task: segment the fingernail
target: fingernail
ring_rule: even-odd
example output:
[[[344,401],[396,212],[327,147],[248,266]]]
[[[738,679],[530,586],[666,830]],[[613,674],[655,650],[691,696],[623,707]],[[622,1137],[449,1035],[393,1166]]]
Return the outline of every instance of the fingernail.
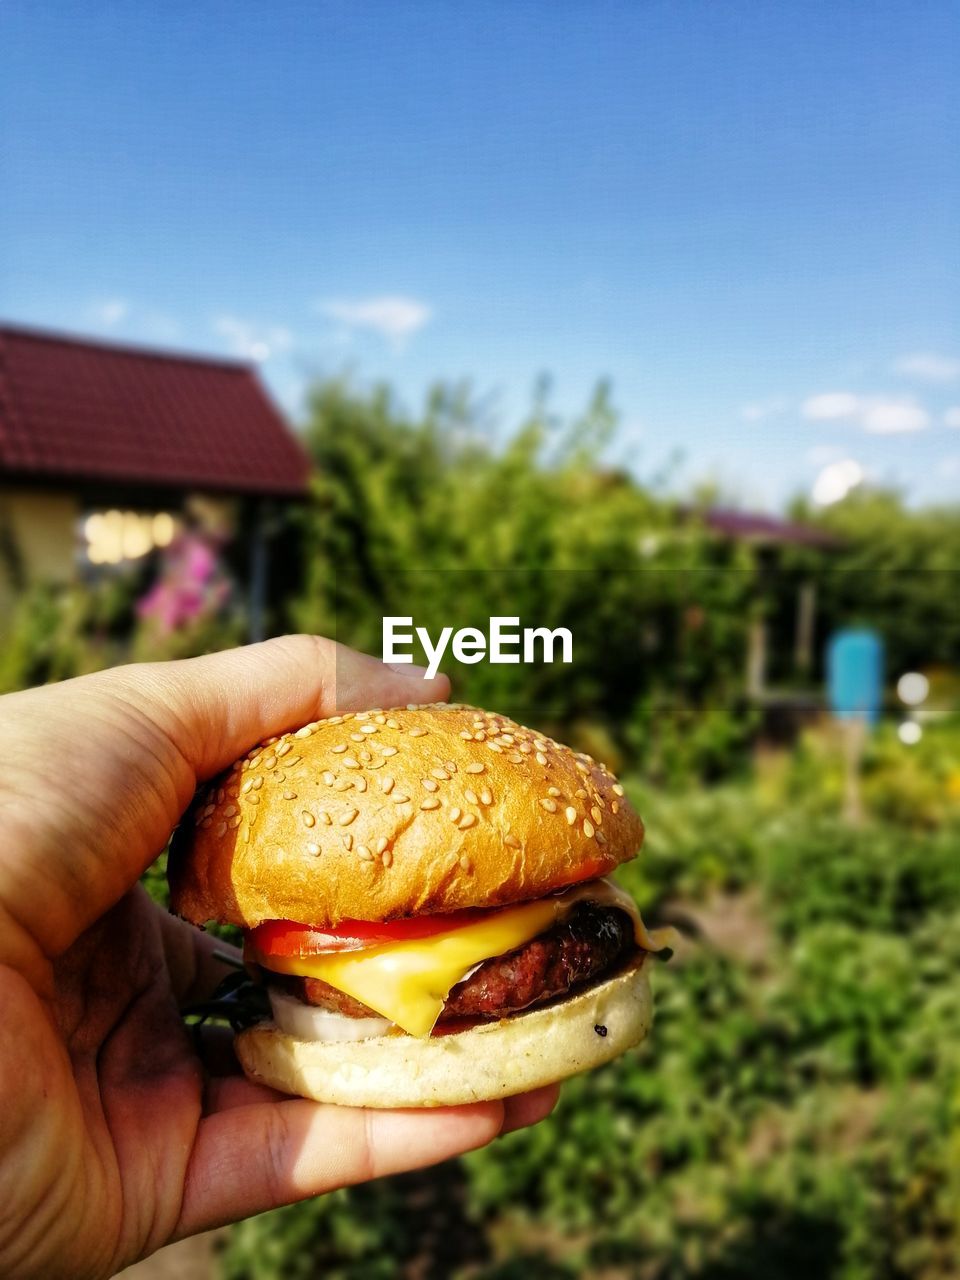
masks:
[[[399,674],[412,678],[423,679],[427,679],[427,668],[422,666],[417,666],[412,664],[394,663],[386,663],[385,665],[391,670]]]

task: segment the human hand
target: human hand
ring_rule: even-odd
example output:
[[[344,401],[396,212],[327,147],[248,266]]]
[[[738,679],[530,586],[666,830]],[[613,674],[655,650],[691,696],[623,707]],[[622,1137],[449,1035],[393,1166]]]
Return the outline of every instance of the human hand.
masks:
[[[337,1187],[426,1165],[486,1144],[498,1134],[537,1121],[553,1108],[556,1088],[498,1102],[432,1111],[363,1111],[291,1099],[236,1076],[205,1069],[181,1020],[180,1007],[208,996],[226,971],[213,952],[223,944],[155,907],[135,882],[166,841],[200,780],[213,776],[260,739],[336,712],[445,698],[446,678],[422,681],[322,639],[300,636],[182,662],[128,666],[0,699],[0,1094],[0,1274],[12,1277],[105,1277],[172,1240]]]

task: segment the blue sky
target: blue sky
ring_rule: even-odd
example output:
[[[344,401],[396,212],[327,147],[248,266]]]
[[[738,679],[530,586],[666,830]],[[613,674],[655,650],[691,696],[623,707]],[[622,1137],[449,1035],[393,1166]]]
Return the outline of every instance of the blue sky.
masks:
[[[914,503],[960,496],[960,75],[960,7],[944,0],[904,3],[785,0],[593,0],[281,4],[171,0],[137,3],[6,0],[0,16],[0,312],[5,318],[168,346],[252,356],[283,403],[294,410],[308,376],[352,365],[362,378],[387,377],[412,406],[432,379],[471,376],[479,391],[496,391],[504,430],[524,409],[537,374],[552,372],[558,410],[578,409],[598,376],[611,377],[624,424],[615,451],[645,476],[677,450],[685,457],[674,484],[714,477],[745,505],[774,508],[798,490],[833,497],[857,477],[901,485]]]

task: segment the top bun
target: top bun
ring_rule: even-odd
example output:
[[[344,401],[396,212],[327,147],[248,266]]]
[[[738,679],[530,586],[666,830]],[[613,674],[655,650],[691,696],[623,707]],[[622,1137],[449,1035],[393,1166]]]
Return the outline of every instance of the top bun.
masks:
[[[198,924],[213,920],[251,928],[268,919],[335,927],[343,918],[380,921],[402,916],[448,912],[467,907],[502,905],[539,897],[562,886],[603,875],[636,854],[644,828],[615,779],[603,765],[504,717],[463,705],[434,704],[334,716],[265,742],[199,791],[173,840],[169,866],[172,910]]]

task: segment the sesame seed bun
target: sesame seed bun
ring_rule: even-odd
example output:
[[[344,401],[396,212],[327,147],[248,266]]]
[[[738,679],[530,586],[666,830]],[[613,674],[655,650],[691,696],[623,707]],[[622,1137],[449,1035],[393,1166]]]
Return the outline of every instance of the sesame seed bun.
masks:
[[[570,1077],[615,1058],[644,1039],[652,1021],[652,1001],[643,954],[625,970],[593,987],[552,1004],[454,1034],[421,1038],[403,1035],[382,1036],[360,1041],[329,1043],[305,1041],[281,1032],[271,1023],[260,1024],[240,1034],[234,1046],[248,1076],[282,1091],[333,1104],[379,1108],[448,1106],[505,1097]]]
[[[374,921],[534,899],[567,884],[602,876],[637,853],[644,826],[606,767],[502,716],[460,705],[437,704],[331,717],[265,742],[200,791],[174,838],[169,865],[172,910],[199,925],[212,919],[249,929],[266,920],[284,919],[332,927],[344,918]]]

